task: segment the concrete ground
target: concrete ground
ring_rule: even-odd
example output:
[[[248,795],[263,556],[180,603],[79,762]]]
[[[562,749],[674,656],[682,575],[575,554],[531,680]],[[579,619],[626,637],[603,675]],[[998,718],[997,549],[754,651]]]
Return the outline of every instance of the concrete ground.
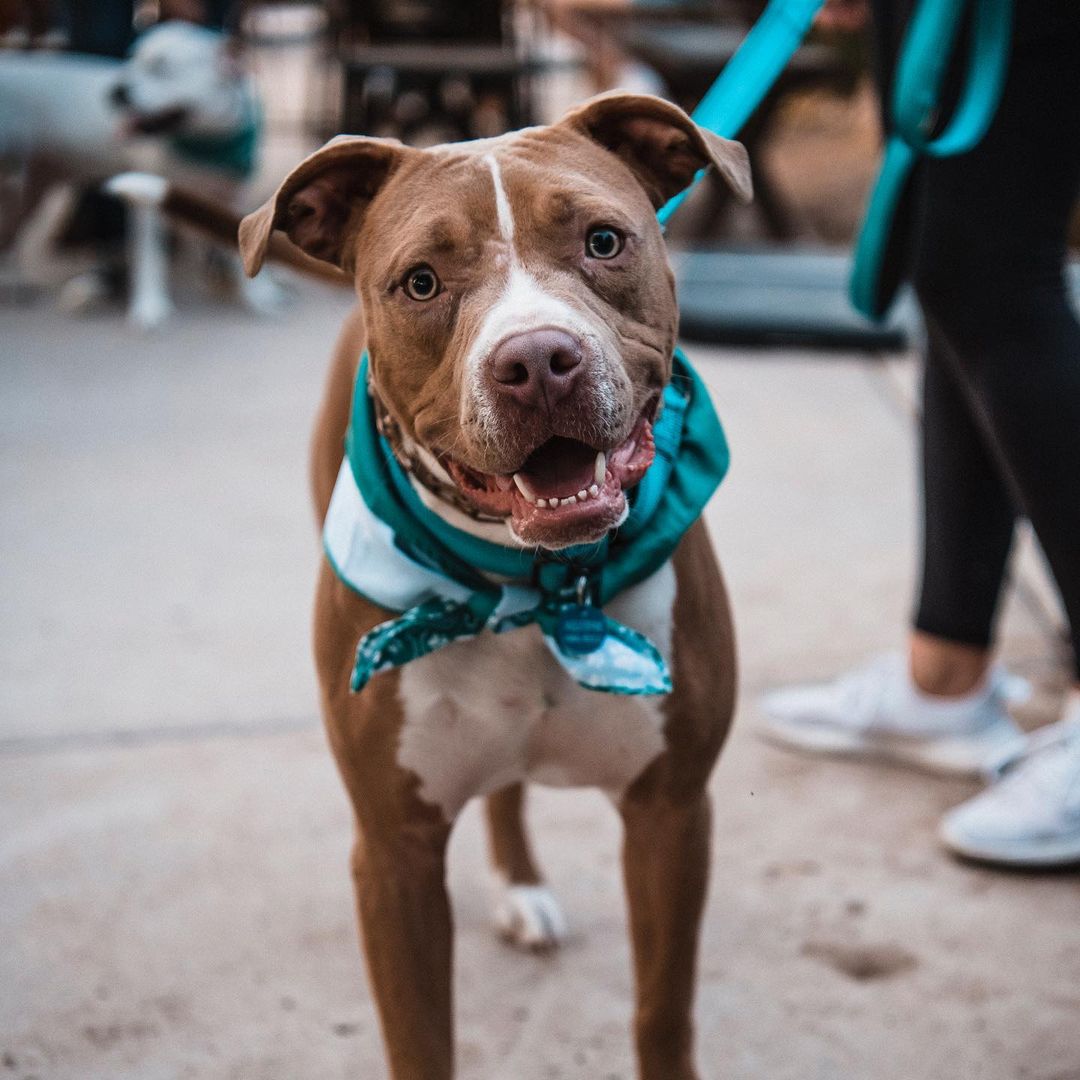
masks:
[[[113,317],[73,322],[42,307],[0,313],[3,383],[0,417],[0,1078],[16,1080],[373,1080],[384,1075],[376,1021],[358,954],[347,868],[350,816],[319,727],[308,647],[309,597],[318,553],[305,490],[305,443],[324,363],[346,301],[311,287],[280,321],[258,321],[230,306],[186,303],[166,334],[140,338]],[[742,697],[736,728],[715,775],[715,868],[706,917],[697,1015],[703,1075],[711,1080],[1071,1080],[1080,1078],[1080,882],[1076,875],[1005,875],[951,861],[934,841],[937,816],[974,788],[882,767],[803,759],[763,745],[756,736],[759,692],[783,680],[826,675],[900,640],[911,587],[914,538],[912,360],[691,348],[728,426],[735,466],[707,514],[731,585],[740,635]],[[535,791],[531,807],[538,848],[573,925],[569,944],[555,957],[515,956],[488,927],[482,834],[472,806],[453,838],[451,881],[458,933],[456,978],[460,1074],[463,1080],[613,1080],[632,1076],[627,1028],[631,999],[615,817],[595,793]],[[1004,621],[1005,657],[1040,687],[1026,722],[1049,720],[1060,679],[1058,630],[1035,559],[1027,554]]]

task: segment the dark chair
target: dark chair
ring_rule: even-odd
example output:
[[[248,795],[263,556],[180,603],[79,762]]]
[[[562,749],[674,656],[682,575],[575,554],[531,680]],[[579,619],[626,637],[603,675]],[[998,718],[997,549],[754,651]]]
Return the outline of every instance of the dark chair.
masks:
[[[479,0],[465,4],[436,0],[347,0],[340,13],[336,51],[343,70],[342,131],[389,136],[419,145],[492,135],[533,122],[531,76],[540,65],[523,52],[515,40],[512,4],[497,0]]]

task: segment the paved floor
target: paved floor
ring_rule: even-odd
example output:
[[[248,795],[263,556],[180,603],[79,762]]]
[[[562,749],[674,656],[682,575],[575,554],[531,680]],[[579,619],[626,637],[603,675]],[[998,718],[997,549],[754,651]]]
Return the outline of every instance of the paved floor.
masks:
[[[376,1080],[382,1072],[377,1028],[358,956],[347,873],[349,814],[316,718],[306,630],[317,547],[305,495],[304,445],[325,358],[343,308],[342,299],[309,289],[283,320],[258,322],[228,306],[186,304],[167,334],[140,339],[114,319],[64,321],[44,308],[0,312],[0,868],[0,1077],[15,1080]],[[1076,1080],[1080,1074],[1080,878],[999,874],[950,862],[933,840],[936,817],[971,788],[888,769],[798,759],[755,739],[757,693],[780,680],[826,674],[899,640],[910,589],[914,538],[910,362],[692,348],[729,428],[735,468],[707,515],[733,590],[741,644],[742,698],[736,731],[715,775],[715,873],[708,906],[698,1012],[703,1070],[708,1080]],[[482,839],[473,807],[454,835],[451,876],[458,934],[458,1029],[462,1080],[611,1080],[630,1077],[628,960],[617,870],[617,823],[594,794],[536,791],[532,806],[539,850],[572,921],[573,937],[557,958],[517,957],[496,941],[487,924]],[[1058,647],[1036,561],[1029,552],[1005,619],[1005,656],[1041,687],[1026,721],[1048,719],[1059,678]]]

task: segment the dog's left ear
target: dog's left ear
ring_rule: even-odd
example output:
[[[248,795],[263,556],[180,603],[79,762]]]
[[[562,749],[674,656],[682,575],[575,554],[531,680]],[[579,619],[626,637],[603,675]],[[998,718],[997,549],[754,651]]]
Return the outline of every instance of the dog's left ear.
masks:
[[[273,231],[280,230],[307,255],[333,264],[349,273],[353,270],[355,255],[353,248],[354,235],[375,196],[407,155],[421,153],[395,140],[339,135],[296,166],[266,203],[241,221],[238,234],[239,246],[246,273],[253,277],[263,264]]]
[[[594,97],[566,115],[559,123],[580,131],[620,158],[631,170],[645,189],[654,206],[658,208],[689,185],[698,170],[712,165],[742,202],[752,198],[752,185],[748,155],[742,143],[723,138],[699,126],[680,108],[658,97],[614,91]]]

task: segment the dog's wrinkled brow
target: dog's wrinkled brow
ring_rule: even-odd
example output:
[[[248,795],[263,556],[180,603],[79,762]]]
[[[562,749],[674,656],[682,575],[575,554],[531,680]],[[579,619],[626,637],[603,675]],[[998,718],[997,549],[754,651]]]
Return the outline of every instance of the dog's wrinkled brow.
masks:
[[[442,217],[436,219],[430,224],[425,241],[425,246],[434,253],[451,253],[461,246],[461,242],[468,229],[464,221]]]
[[[423,222],[422,227],[409,229],[409,235],[390,251],[387,264],[391,277],[399,276],[417,263],[440,257],[450,259],[475,251],[477,242],[472,228],[463,216],[460,220],[449,217],[438,217],[429,224]]]
[[[559,189],[542,194],[538,204],[538,211],[544,220],[554,225],[567,225],[579,218],[616,225],[628,231],[633,226],[626,214],[608,199],[596,196],[588,192],[581,192],[564,189]]]

